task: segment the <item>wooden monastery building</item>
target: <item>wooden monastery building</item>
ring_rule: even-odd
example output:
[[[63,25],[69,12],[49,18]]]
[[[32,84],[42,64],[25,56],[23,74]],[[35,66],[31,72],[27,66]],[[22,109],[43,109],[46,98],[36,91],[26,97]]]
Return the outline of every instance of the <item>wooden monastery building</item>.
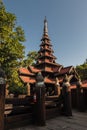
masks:
[[[37,73],[40,72],[41,72],[44,78],[44,80],[46,87],[46,93],[49,95],[55,95],[56,93],[55,88],[57,81],[57,79],[60,84],[61,87],[63,80],[66,74],[70,80],[71,88],[76,88],[76,83],[79,79],[79,77],[74,67],[72,66],[65,67],[62,65],[58,63],[56,63],[56,57],[54,55],[54,50],[53,52],[51,41],[48,34],[48,27],[46,17],[44,21],[44,26],[43,33],[41,41],[40,48],[38,52],[38,57],[35,65],[33,66],[29,66],[26,68],[19,68],[19,75],[20,79],[24,82],[23,83],[29,87],[31,88],[29,88],[29,92],[31,95],[36,82],[36,78],[35,78]],[[86,82],[83,86],[87,85],[87,84]]]

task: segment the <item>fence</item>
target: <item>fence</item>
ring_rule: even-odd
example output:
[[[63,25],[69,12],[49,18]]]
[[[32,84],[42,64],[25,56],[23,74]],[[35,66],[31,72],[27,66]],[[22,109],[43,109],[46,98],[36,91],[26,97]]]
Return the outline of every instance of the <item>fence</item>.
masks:
[[[87,88],[82,88],[84,87],[80,88],[79,87],[79,91],[77,87],[77,89],[72,89],[71,92],[72,106],[72,108],[79,110],[77,111],[82,111],[83,112],[87,111]]]
[[[56,94],[55,96],[47,96],[46,99],[45,103],[46,109],[46,119],[48,119],[61,115],[62,113],[63,99],[61,96],[59,98]]]
[[[62,108],[63,108],[63,100],[65,100],[62,98],[62,96],[59,97],[56,95],[56,96],[47,96],[47,97],[45,97],[45,102],[44,103],[45,108],[43,108],[43,104],[41,104],[42,101],[41,100],[43,100],[43,99],[40,99],[39,104],[38,104],[38,101],[39,99],[36,99],[36,102],[33,102],[33,96],[25,97],[25,98],[8,98],[5,100],[5,112],[4,111],[5,119],[4,119],[4,123],[5,123],[5,130],[8,130],[15,127],[21,127],[23,125],[24,126],[24,125],[28,125],[32,123],[34,123],[38,125],[41,125],[41,121],[42,121],[42,125],[45,125],[45,121],[46,121],[46,119],[49,119],[55,117],[59,115],[62,114],[63,111],[62,111]],[[72,95],[72,107],[79,110],[83,110],[82,108],[84,108],[84,110],[87,110],[87,89],[84,88],[83,90],[83,97],[82,96],[83,100],[82,101],[84,100],[84,104],[81,104],[85,106],[82,106],[82,108],[81,108],[81,105],[80,108],[78,109],[78,106],[77,106],[77,90],[76,89],[73,89],[71,90],[71,95]],[[39,116],[41,116],[39,117],[40,118],[40,120],[37,119],[38,117],[37,115],[38,115],[39,112]],[[43,118],[43,114],[44,114],[44,120],[41,120],[41,118]],[[37,105],[39,105],[39,108],[38,109],[39,109],[39,111],[37,109],[38,106]],[[37,120],[40,121],[40,122],[39,122],[40,124],[38,124]],[[40,110],[42,110],[41,112],[43,113],[40,113]],[[41,109],[41,106],[42,106],[42,109]],[[43,110],[43,109],[45,109],[45,110]],[[43,111],[45,111],[44,113]],[[81,102],[81,99],[80,102]],[[35,117],[35,116],[37,116]],[[36,97],[37,98],[37,97]],[[40,98],[41,98],[41,97]],[[41,102],[40,102],[41,101]],[[36,122],[37,122],[37,123]],[[43,122],[44,122],[44,123]]]
[[[23,126],[28,125],[32,123],[35,123],[35,111],[34,111],[36,107],[35,106],[36,103],[33,102],[33,97],[31,96],[23,98],[7,98],[5,101],[5,109],[4,113],[5,117],[4,120],[5,126],[5,130],[8,130],[13,128],[17,128]],[[56,116],[60,114],[61,108],[62,99],[61,101],[60,99],[59,101],[58,96],[50,96],[46,97],[45,105],[46,111],[46,119],[49,119]],[[38,114],[37,111],[36,113]]]
[[[32,97],[27,97],[29,98],[9,98],[5,100],[5,110],[4,114],[5,116],[4,120],[5,126],[5,130],[9,130],[10,128],[19,127],[23,125],[26,125],[32,122]]]

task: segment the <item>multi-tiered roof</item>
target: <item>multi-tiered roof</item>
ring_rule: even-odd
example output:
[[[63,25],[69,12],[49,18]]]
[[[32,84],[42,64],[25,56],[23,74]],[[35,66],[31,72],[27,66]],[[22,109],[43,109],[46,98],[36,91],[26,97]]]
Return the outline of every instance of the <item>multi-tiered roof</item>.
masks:
[[[74,81],[78,79],[78,74],[76,72],[74,67],[72,66],[64,67],[61,65],[57,63],[56,62],[56,57],[54,55],[54,50],[53,52],[51,41],[48,34],[48,27],[46,18],[45,17],[44,24],[43,35],[41,41],[40,48],[38,52],[38,56],[37,61],[35,65],[36,66],[28,66],[28,68],[20,68],[19,71],[19,75],[22,81],[25,83],[35,84],[36,80],[35,81],[35,76],[37,72],[41,72],[44,78],[44,83],[45,81],[46,86],[50,86],[55,85],[56,78],[57,76],[59,80],[61,83],[63,79],[65,74],[66,74],[72,77],[71,82],[76,82]]]
[[[53,83],[52,79],[53,81],[55,77],[54,76],[54,69],[58,69],[58,70],[62,68],[62,65],[61,65],[57,63],[56,64],[56,60],[55,62],[56,58],[53,53],[54,53],[53,48],[52,50],[52,45],[50,39],[48,35],[48,30],[47,21],[45,17],[44,24],[43,35],[41,40],[40,49],[38,52],[39,55],[35,66],[36,68],[40,69],[45,79],[45,81],[49,80]],[[47,78],[48,77],[50,78]]]

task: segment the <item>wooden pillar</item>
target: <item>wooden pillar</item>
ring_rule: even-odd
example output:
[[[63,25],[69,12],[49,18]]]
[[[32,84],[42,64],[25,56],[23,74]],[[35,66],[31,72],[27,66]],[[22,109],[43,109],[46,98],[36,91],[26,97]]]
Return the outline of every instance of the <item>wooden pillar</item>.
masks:
[[[27,83],[27,95],[30,96],[30,85],[31,84]]]
[[[0,67],[0,130],[4,130],[4,113],[5,99],[5,76],[3,71]]]
[[[8,84],[6,84],[5,96],[8,97],[9,95]]]
[[[77,95],[77,109],[80,111],[85,111],[85,107],[84,98],[84,91],[82,87],[82,83],[80,79],[79,80],[76,85],[77,85],[76,93]]]
[[[59,80],[60,79],[56,78],[55,87],[55,95],[56,95],[60,96],[61,92],[60,83],[59,85]]]
[[[34,106],[35,108],[35,118],[34,116],[35,120],[35,124],[39,126],[44,126],[46,122],[46,118],[45,114],[46,116],[45,105],[45,89],[44,80],[40,72],[39,72],[36,77],[36,83],[35,87],[36,87],[34,95],[35,93],[36,95],[36,101]]]
[[[64,77],[62,88],[63,87],[62,89],[63,93],[63,102],[64,110],[64,114],[67,116],[72,116],[72,112],[71,101],[71,94],[70,85],[67,75],[65,75],[65,79]]]

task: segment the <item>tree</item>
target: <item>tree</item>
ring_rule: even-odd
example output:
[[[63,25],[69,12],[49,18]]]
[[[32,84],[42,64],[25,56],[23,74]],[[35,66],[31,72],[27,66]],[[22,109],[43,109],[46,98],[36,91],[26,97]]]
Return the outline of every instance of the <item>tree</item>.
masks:
[[[16,23],[16,17],[15,15],[8,12],[6,12],[5,8],[2,2],[0,2],[0,62],[2,66],[8,75],[9,66],[11,68],[17,66],[20,60],[21,61],[24,57],[24,48],[25,48],[21,43],[25,41],[24,33],[23,29],[19,26],[17,28]]]
[[[25,54],[25,51],[24,53],[25,46],[22,45],[22,42],[26,41],[25,40],[24,32],[21,26],[16,26],[16,16],[13,14],[6,11],[5,7],[1,1],[0,4],[0,62],[1,66],[5,72],[7,77],[8,82],[9,80],[9,85],[13,87],[14,85],[15,87],[15,84],[20,86],[23,85],[19,80],[17,73],[17,70],[20,65],[21,65]]]
[[[87,62],[86,61],[81,65],[76,66],[76,70],[80,76],[82,80],[87,80]]]
[[[23,66],[27,67],[29,65],[34,65],[38,56],[38,55],[37,51],[31,51],[29,52],[28,53],[26,58],[23,62]]]
[[[0,4],[0,62],[1,66],[5,72],[7,77],[8,85],[9,83],[9,88],[10,92],[16,92],[20,90],[20,91],[22,90],[23,94],[25,89],[26,91],[26,88],[24,88],[24,84],[20,81],[19,77],[18,72],[17,73],[19,67],[22,66],[28,67],[26,66],[30,65],[34,65],[34,63],[37,57],[37,52],[35,51],[29,52],[27,55],[26,60],[25,57],[25,50],[24,52],[25,46],[21,43],[25,41],[24,31],[21,26],[17,26],[16,23],[16,16],[13,14],[6,11],[5,7],[1,1]]]

